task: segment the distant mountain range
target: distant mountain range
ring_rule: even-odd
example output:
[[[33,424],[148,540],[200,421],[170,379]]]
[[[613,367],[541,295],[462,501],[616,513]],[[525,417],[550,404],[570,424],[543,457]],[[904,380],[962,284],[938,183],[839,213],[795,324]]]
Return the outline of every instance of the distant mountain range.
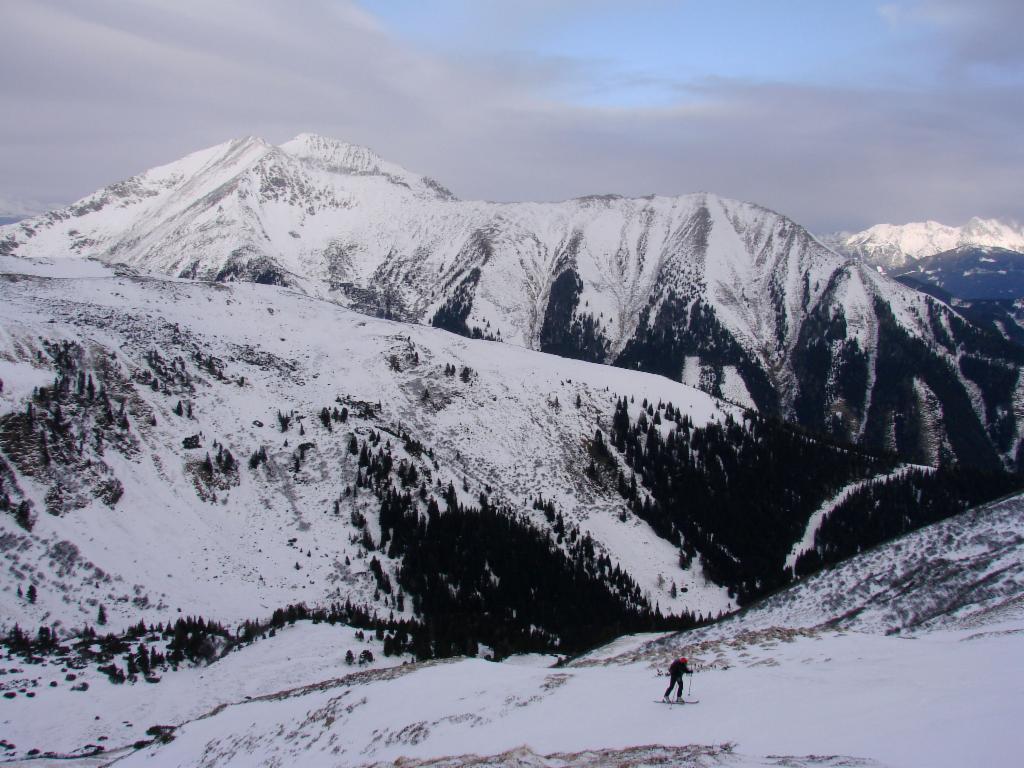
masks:
[[[587,197],[556,203],[461,202],[440,184],[384,160],[363,147],[305,133],[277,147],[253,137],[227,142],[105,188],[66,208],[0,228],[0,254],[23,257],[90,257],[147,272],[218,281],[242,280],[283,285],[380,317],[432,324],[463,335],[494,339],[559,355],[654,372],[817,430],[929,464],[949,455],[989,467],[1014,462],[1021,435],[1017,374],[1024,352],[1001,338],[982,338],[950,307],[883,275],[863,260],[836,254],[794,221],[763,207],[706,194],[631,199],[614,196]],[[923,225],[937,244],[940,225]],[[979,221],[974,229],[995,231],[1001,228]]]
[[[820,240],[838,253],[859,258],[888,270],[910,268],[917,261],[966,247],[995,248],[1019,252],[1024,251],[1024,227],[1016,223],[975,217],[962,227],[949,226],[933,221],[910,223],[901,225],[879,224],[857,233],[839,232],[821,236]]]
[[[950,227],[933,221],[900,225],[878,225],[857,233],[844,232],[821,236],[821,241],[837,252],[855,258],[861,259],[912,287],[923,290],[944,299],[952,298],[976,301],[1024,299],[1024,227],[992,219],[974,218],[964,227]]]

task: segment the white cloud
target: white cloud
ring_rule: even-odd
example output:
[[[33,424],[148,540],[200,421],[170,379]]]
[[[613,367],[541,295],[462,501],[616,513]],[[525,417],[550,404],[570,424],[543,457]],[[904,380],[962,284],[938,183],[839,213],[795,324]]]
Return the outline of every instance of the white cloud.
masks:
[[[963,75],[980,74],[971,70],[978,67],[1002,70],[1015,76],[1019,84],[1024,76],[1020,66],[1024,63],[1024,48],[1021,44],[1021,31],[1024,27],[1024,4],[1019,0],[921,0],[902,0],[881,5],[879,11],[891,24],[924,26],[934,33],[928,43],[947,52],[950,68],[965,70]]]
[[[0,123],[0,193],[18,198],[76,198],[101,185],[234,136],[253,134],[278,142],[302,131],[315,131],[371,146],[385,157],[437,178],[461,196],[497,199],[553,199],[598,192],[675,194],[704,189],[764,203],[818,229],[887,221],[942,217],[955,224],[975,214],[1021,217],[1023,151],[1018,138],[1024,111],[1019,93],[1010,88],[949,86],[929,92],[874,91],[727,81],[678,83],[679,104],[659,109],[596,109],[564,104],[551,95],[589,81],[588,63],[551,57],[452,55],[420,50],[392,36],[376,19],[351,3],[323,0],[303,2],[163,0],[71,2],[14,0],[5,6],[6,41],[0,59],[5,74],[0,91],[9,119]]]

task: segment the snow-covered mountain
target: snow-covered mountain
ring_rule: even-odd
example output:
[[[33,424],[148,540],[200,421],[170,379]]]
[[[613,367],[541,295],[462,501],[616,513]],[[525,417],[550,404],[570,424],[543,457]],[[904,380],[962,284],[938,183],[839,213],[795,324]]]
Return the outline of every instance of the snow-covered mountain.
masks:
[[[916,261],[941,253],[968,246],[998,248],[1020,252],[1024,251],[1024,229],[1018,223],[975,217],[962,227],[948,226],[935,221],[917,222],[900,225],[880,224],[859,232],[839,232],[821,237],[822,241],[839,253],[859,258],[887,270],[908,267]]]
[[[607,430],[617,397],[628,393],[635,417],[644,402],[673,404],[698,426],[739,413],[736,408],[662,377],[560,358],[511,346],[468,340],[436,329],[372,319],[287,290],[249,284],[223,285],[117,275],[93,262],[60,261],[50,265],[6,258],[0,288],[0,486],[7,572],[0,598],[1,624],[80,626],[94,621],[102,603],[112,628],[160,618],[177,609],[234,623],[301,600],[313,606],[348,600],[395,611],[395,595],[381,595],[369,567],[364,530],[380,546],[380,493],[369,484],[370,462],[350,446],[388,454],[395,470],[415,465],[419,481],[391,477],[397,488],[439,500],[450,483],[461,504],[478,505],[481,494],[547,530],[564,524],[565,537],[588,533],[663,611],[715,614],[734,605],[725,588],[706,581],[699,562],[680,572],[678,550],[631,513],[614,487],[587,479],[588,444],[597,429]],[[16,525],[20,501],[29,502],[31,526]],[[32,582],[39,592],[34,603],[14,594]],[[234,459],[224,470],[219,456],[226,450]],[[559,517],[548,521],[542,498]],[[58,379],[71,391],[60,397]]]
[[[9,255],[48,257],[79,254],[162,274],[217,280],[238,278],[292,285],[343,304],[397,318],[429,323],[441,311],[439,322],[532,348],[570,347],[572,328],[553,327],[555,308],[584,324],[585,355],[605,360],[617,358],[636,335],[641,310],[657,311],[669,297],[708,302],[746,350],[764,349],[755,358],[763,368],[794,346],[805,304],[816,302],[842,263],[791,222],[766,209],[705,194],[674,198],[626,199],[608,195],[553,203],[496,204],[458,201],[436,183],[381,160],[369,150],[318,136],[302,135],[276,148],[253,136],[210,148],[104,189],[68,207],[2,230],[0,247]],[[863,293],[859,283],[873,277],[856,274],[847,278]]]
[[[277,147],[253,137],[221,144],[101,190],[69,207],[0,229],[0,253],[24,257],[83,256],[148,272],[221,281],[240,280],[286,285],[366,313],[422,323],[556,354],[660,373],[737,402],[922,462],[936,462],[943,454],[990,466],[1014,461],[1020,439],[1016,351],[979,343],[947,307],[878,274],[863,261],[837,256],[796,223],[768,209],[707,194],[630,199],[606,195],[552,203],[500,204],[457,200],[438,183],[384,161],[367,149],[307,133]],[[961,369],[962,357],[1012,370],[1013,386],[994,395]],[[929,361],[892,377],[879,361],[921,356]]]
[[[0,643],[0,751],[9,757],[108,755],[153,765],[470,765],[844,765],[991,762],[1011,754],[1018,677],[989,662],[1019,657],[1021,572],[1020,498],[956,518],[822,571],[895,536],[1017,487],[1015,478],[959,467],[925,468],[827,441],[741,408],[744,403],[934,464],[950,454],[988,469],[1017,458],[1023,414],[1019,348],[970,324],[953,309],[826,249],[797,224],[761,207],[705,195],[655,199],[591,198],[549,204],[458,202],[441,186],[354,146],[305,134],[277,148],[253,138],[213,148],[107,188],[73,206],[2,229],[0,241]],[[683,651],[701,666],[700,707],[678,711],[654,702],[666,684],[655,674]],[[724,623],[683,634],[629,634],[556,670],[547,664],[616,634],[690,626],[807,576],[804,581]],[[980,669],[956,700],[937,669]],[[976,752],[947,722],[956,718],[985,743]]]

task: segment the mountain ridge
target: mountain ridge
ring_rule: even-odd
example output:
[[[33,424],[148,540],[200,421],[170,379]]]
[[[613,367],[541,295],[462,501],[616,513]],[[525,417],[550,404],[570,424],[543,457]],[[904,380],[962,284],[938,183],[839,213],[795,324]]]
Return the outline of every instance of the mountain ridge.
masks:
[[[1014,421],[1012,437],[985,438],[995,427],[975,387],[958,367],[965,353],[1016,366],[1016,351],[993,342],[983,345],[967,332],[950,338],[948,328],[963,321],[946,305],[880,275],[860,260],[835,254],[799,224],[767,208],[703,193],[671,197],[592,196],[555,203],[493,203],[458,200],[437,183],[383,160],[367,149],[309,133],[276,147],[254,137],[224,143],[110,186],[67,208],[0,229],[0,254],[40,257],[85,256],[150,272],[225,282],[239,280],[286,285],[370,315],[438,326],[463,335],[492,339],[566,356],[651,371],[696,384],[710,393],[853,440],[867,439],[876,450],[897,450],[908,460],[934,463],[951,450],[961,460],[993,464],[1014,462],[1020,438],[1018,384],[1000,395],[1002,412]],[[924,343],[935,373],[915,389],[876,398],[880,330],[889,322],[898,332],[895,344]],[[912,418],[904,435],[894,425],[900,409],[931,414]],[[992,439],[991,449],[964,451],[964,445]]]

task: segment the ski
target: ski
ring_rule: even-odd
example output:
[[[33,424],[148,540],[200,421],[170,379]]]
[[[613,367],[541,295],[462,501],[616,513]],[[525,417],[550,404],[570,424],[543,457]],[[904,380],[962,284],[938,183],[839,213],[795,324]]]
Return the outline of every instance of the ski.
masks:
[[[665,701],[664,699],[655,700],[655,703],[667,704],[672,705],[682,705],[697,704],[701,702],[698,700],[674,701]]]

